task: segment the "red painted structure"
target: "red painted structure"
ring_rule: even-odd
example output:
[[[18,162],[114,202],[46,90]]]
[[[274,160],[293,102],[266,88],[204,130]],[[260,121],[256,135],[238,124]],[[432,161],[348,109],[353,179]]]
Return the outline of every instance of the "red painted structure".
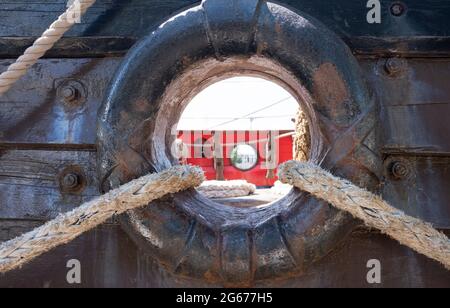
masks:
[[[204,170],[207,180],[216,180],[216,171],[214,167],[214,139],[221,140],[222,144],[224,163],[224,174],[225,180],[245,180],[259,187],[267,187],[272,186],[278,178],[276,176],[277,173],[276,166],[273,172],[274,177],[268,177],[268,168],[266,168],[267,154],[267,147],[269,143],[269,136],[272,135],[272,146],[275,159],[275,166],[284,162],[292,159],[293,155],[293,133],[289,131],[274,132],[270,133],[267,131],[237,131],[213,132],[191,131],[180,131],[178,137],[184,144],[184,156],[180,159],[182,163],[195,165],[200,167]],[[243,171],[233,166],[231,159],[231,153],[236,146],[244,143],[250,145],[256,149],[258,154],[258,159],[255,167],[247,171]],[[215,138],[213,134],[220,134],[221,138]]]

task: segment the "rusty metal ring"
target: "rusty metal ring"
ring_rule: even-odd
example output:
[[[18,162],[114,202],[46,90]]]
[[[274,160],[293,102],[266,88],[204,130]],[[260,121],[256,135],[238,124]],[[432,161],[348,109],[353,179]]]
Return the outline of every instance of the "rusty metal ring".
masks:
[[[377,155],[377,144],[375,99],[365,84],[357,62],[346,45],[323,25],[309,16],[272,2],[252,0],[205,0],[201,4],[171,18],[139,43],[132,49],[117,72],[100,112],[98,133],[100,178],[105,178],[106,190],[151,171],[159,171],[177,162],[170,156],[171,128],[178,120],[183,109],[193,96],[209,85],[221,79],[239,74],[259,76],[277,82],[298,99],[308,116],[312,135],[311,159],[337,174],[373,190],[378,185],[381,168]],[[297,275],[328,253],[353,230],[357,223],[344,214],[300,191],[294,190],[288,196],[264,208],[234,208],[215,203],[203,197],[195,191],[184,192],[156,202],[142,210],[135,211],[122,218],[123,227],[140,247],[168,270],[180,276],[228,286],[250,286],[259,281]]]

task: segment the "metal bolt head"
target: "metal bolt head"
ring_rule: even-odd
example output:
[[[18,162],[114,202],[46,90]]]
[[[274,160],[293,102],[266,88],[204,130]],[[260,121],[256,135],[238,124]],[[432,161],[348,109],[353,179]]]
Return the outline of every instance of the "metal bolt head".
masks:
[[[390,9],[392,15],[397,17],[401,16],[405,13],[406,9],[405,5],[402,3],[397,2],[393,4],[392,5]]]
[[[79,166],[74,165],[70,165],[66,167],[59,173],[58,178],[60,189],[62,193],[77,194],[81,193],[86,187],[87,182],[86,181],[86,177],[83,169]]]
[[[73,109],[76,108],[82,108],[87,98],[87,92],[85,87],[80,81],[72,79],[66,79],[62,80],[58,80],[56,83],[58,97],[65,107]]]
[[[68,102],[70,102],[75,101],[78,97],[78,90],[75,88],[71,86],[66,86],[61,90],[61,94],[64,100]]]
[[[409,167],[405,164],[401,162],[394,162],[392,165],[391,169],[391,173],[394,178],[398,180],[406,179],[410,174],[410,172]]]
[[[406,67],[406,63],[403,59],[397,58],[391,58],[387,60],[385,64],[385,68],[386,72],[390,75],[395,75],[400,73],[404,71]]]
[[[73,189],[79,186],[80,182],[79,177],[77,174],[73,173],[67,173],[63,178],[62,183],[65,188]]]

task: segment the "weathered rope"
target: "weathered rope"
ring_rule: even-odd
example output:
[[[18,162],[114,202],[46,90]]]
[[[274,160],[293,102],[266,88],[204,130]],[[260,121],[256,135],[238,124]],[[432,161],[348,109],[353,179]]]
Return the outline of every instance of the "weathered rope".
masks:
[[[26,74],[27,70],[37,62],[47,51],[53,47],[56,42],[60,40],[63,35],[74,25],[76,20],[73,16],[77,15],[81,17],[97,0],[75,0],[68,8],[35,42],[32,46],[27,49],[22,56],[17,59],[16,62],[10,65],[7,70],[0,75],[0,96],[9,90],[13,84]]]
[[[174,193],[198,186],[203,182],[204,178],[202,170],[196,167],[188,166],[178,166],[157,174],[153,174],[137,179],[93,200],[86,203],[72,211],[61,215],[55,219],[36,229],[17,238],[4,243],[0,245],[0,274],[17,268],[46,252],[60,245],[66,244],[87,231],[103,223],[115,214],[121,214],[129,210],[144,206],[168,194]]]
[[[161,173],[149,175],[133,181],[87,203],[66,214],[62,214],[55,219],[32,231],[0,245],[0,274],[18,268],[42,254],[60,245],[66,244],[87,231],[105,222],[108,218],[145,205],[170,193],[174,193],[198,186],[205,180],[201,169],[190,166],[178,166]],[[418,219],[408,216],[401,211],[392,207],[379,197],[342,179],[335,177],[317,166],[310,163],[291,161],[279,166],[279,178],[284,183],[290,184],[310,193],[340,209],[345,211],[362,220],[368,226],[379,230],[418,252],[442,263],[446,268],[450,270],[450,240],[443,234],[436,230],[430,225]]]
[[[311,146],[311,139],[310,128],[306,114],[302,109],[299,109],[296,116],[295,126],[294,145],[294,160],[301,161],[307,161],[309,158],[309,154]]]
[[[412,217],[393,207],[379,197],[365,190],[354,185],[350,182],[336,177],[313,164],[290,161],[279,167],[279,177],[282,182],[290,184],[310,193],[319,198],[365,222],[368,227],[375,228],[386,234],[419,253],[438,261],[450,270],[450,240],[443,234],[435,229],[431,225]]]
[[[220,198],[229,198],[242,197],[247,196],[253,194],[256,190],[256,186],[244,180],[234,180],[230,181],[206,181],[200,186],[196,189],[200,192],[205,196],[209,198],[215,199]]]

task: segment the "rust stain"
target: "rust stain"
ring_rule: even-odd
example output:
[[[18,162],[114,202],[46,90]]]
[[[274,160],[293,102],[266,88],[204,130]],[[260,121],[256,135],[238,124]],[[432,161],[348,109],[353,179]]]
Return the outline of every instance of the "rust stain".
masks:
[[[125,150],[124,152],[120,151],[121,152],[116,152],[114,156],[115,158],[115,162],[117,166],[115,173],[119,175],[121,182],[126,182],[130,181],[135,178],[135,177],[132,171],[129,167],[130,161],[132,161],[133,157],[134,156],[130,156]]]
[[[264,51],[268,49],[268,43],[266,42],[258,42],[257,47],[257,54],[259,55],[263,54]]]
[[[275,25],[275,30],[277,34],[281,34],[282,32],[282,28],[281,24],[277,22]]]
[[[335,65],[331,63],[324,63],[315,71],[313,78],[313,94],[326,116],[331,117],[336,115],[340,116],[344,115],[345,111],[342,107],[344,102],[348,100],[350,96],[346,85],[344,81],[341,77]]]
[[[220,280],[220,279],[217,274],[218,273],[213,272],[212,270],[208,270],[203,276],[203,278],[206,282],[215,283],[219,282]]]
[[[324,101],[333,105],[337,105],[341,103],[349,98],[349,94],[346,85],[342,79],[335,65],[331,63],[323,63],[318,69],[315,73],[313,77],[314,85],[314,94]]]

